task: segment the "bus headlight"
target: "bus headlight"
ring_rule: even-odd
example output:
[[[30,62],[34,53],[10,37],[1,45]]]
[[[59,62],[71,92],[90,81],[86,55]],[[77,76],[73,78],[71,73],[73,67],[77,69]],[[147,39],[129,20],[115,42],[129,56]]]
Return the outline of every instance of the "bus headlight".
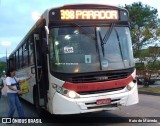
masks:
[[[68,91],[68,96],[71,98],[76,98],[76,92],[72,91]]]
[[[136,83],[131,83],[127,85],[127,88],[129,91],[132,90],[135,84]]]
[[[74,98],[79,98],[79,95],[74,91],[66,89],[62,87],[58,87],[57,85],[56,91],[61,94],[68,97],[69,98],[76,99]]]

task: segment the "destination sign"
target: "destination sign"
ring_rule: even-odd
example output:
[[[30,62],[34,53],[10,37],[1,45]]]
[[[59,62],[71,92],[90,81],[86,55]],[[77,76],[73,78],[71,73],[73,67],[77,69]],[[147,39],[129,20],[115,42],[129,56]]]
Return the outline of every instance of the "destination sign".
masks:
[[[60,14],[61,20],[117,20],[119,19],[118,10],[110,10],[102,9],[104,10],[100,9],[102,10],[94,9],[88,9],[90,10],[85,9],[81,10],[83,9],[62,9],[61,11],[60,9]]]

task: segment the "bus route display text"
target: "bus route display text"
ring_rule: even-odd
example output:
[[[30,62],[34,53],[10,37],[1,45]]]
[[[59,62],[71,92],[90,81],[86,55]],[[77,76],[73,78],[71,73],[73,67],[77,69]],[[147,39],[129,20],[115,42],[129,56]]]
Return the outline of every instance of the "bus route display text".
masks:
[[[108,19],[109,20],[118,20],[119,16],[118,15],[118,10],[90,10],[92,9],[88,10],[72,9],[62,9],[61,11],[60,9],[61,20],[96,20],[94,19],[99,20],[104,20]]]

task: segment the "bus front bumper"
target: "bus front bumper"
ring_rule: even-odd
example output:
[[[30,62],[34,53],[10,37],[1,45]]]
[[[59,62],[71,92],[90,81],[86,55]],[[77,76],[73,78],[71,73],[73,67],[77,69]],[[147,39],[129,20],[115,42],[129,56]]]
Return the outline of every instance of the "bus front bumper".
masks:
[[[52,102],[53,114],[73,114],[84,113],[100,111],[107,110],[114,110],[119,108],[119,106],[126,106],[135,104],[139,102],[138,96],[137,83],[131,91],[127,91],[119,93],[117,92],[116,94],[115,92],[98,94],[94,95],[87,95],[84,97],[79,98],[75,99],[72,99],[62,95],[58,93],[55,94]],[[111,100],[110,104],[103,104],[97,105],[96,101],[98,100],[102,100],[105,99],[111,99]]]

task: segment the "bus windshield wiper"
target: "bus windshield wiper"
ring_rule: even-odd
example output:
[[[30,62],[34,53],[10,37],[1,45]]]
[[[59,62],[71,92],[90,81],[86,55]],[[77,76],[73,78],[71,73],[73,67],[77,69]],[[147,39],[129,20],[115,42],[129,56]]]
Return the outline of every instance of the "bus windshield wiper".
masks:
[[[80,28],[83,34],[84,33],[86,33],[84,34],[88,36],[92,39],[95,40],[96,38],[94,36],[90,35],[88,31],[87,31],[82,27],[79,25],[75,23],[72,23],[72,25],[74,25]]]
[[[118,42],[119,47],[120,51],[121,58],[123,62],[123,63],[125,67],[123,54],[122,52],[122,48],[120,42],[120,38],[118,33],[116,29],[117,28],[114,28]]]
[[[110,36],[114,26],[114,23],[112,23],[110,28],[109,29],[106,33],[102,41],[102,44],[106,44]]]
[[[101,45],[103,56],[105,55],[104,50],[104,44],[106,44],[110,36],[114,26],[114,23],[112,23],[110,28],[109,29],[105,34],[104,38],[102,40],[102,36],[99,30],[99,34]]]
[[[80,28],[82,32],[82,33],[86,33],[84,34],[89,37],[93,40],[96,40],[96,37],[92,35],[82,27],[76,23],[71,23],[71,24]],[[95,43],[96,45],[95,46],[97,51],[99,49],[96,47],[98,47],[97,43]]]

